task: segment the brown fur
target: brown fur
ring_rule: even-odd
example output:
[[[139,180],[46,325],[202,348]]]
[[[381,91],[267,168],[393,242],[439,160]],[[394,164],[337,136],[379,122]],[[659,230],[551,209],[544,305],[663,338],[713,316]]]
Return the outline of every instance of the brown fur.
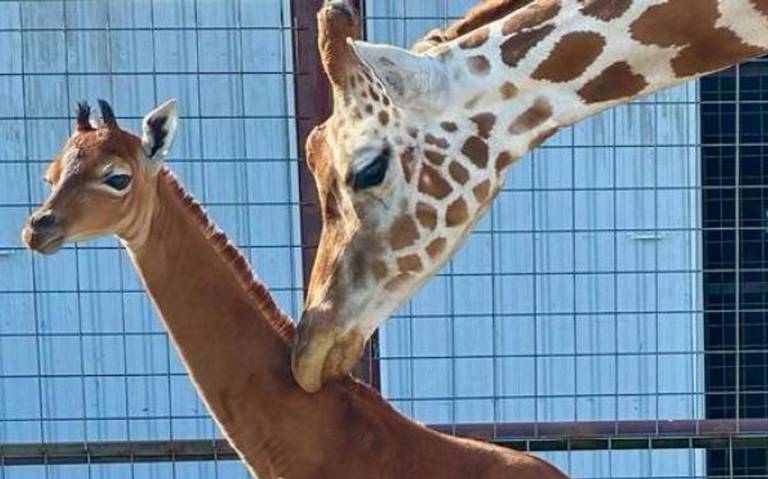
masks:
[[[264,283],[258,278],[243,254],[234,244],[230,242],[226,235],[210,218],[200,203],[187,193],[174,175],[166,167],[159,174],[162,181],[165,181],[181,202],[187,209],[192,218],[196,220],[204,235],[214,241],[218,248],[218,253],[232,269],[240,284],[253,297],[255,304],[259,305],[262,310],[268,311],[267,320],[274,328],[276,332],[287,343],[291,343],[295,336],[295,326],[285,313],[277,306]]]
[[[546,80],[554,82],[566,82],[578,78],[601,54],[606,44],[606,40],[601,34],[594,32],[573,32],[565,35],[559,40],[550,54],[537,68],[530,77],[539,80]]]
[[[720,15],[715,0],[670,0],[665,3],[653,6],[646,10],[629,28],[634,39],[643,43],[665,47],[676,46],[682,47],[676,58],[672,60],[673,69],[678,76],[685,77],[698,74],[725,67],[738,61],[753,57],[762,53],[762,49],[744,43],[731,31],[725,28],[717,28],[715,24]]]
[[[507,66],[516,67],[521,60],[527,55],[530,50],[550,34],[556,28],[551,24],[515,33],[505,40],[501,45],[501,56],[502,60]]]
[[[468,208],[466,203],[463,198],[459,198],[451,203],[446,210],[446,226],[451,227],[458,226],[466,222],[469,217]]]
[[[642,75],[634,73],[628,63],[622,61],[614,63],[605,69],[594,78],[588,81],[578,92],[585,102],[590,103],[609,101],[633,96],[639,93],[649,85]]]
[[[438,199],[442,199],[449,195],[452,190],[451,185],[444,179],[439,171],[427,164],[423,164],[419,175],[418,190],[423,193]]]
[[[463,17],[452,24],[444,31],[440,37],[444,41],[449,41],[470,33],[488,24],[505,17],[531,3],[534,0],[487,0],[482,3],[471,8]]]
[[[435,229],[437,224],[437,213],[436,209],[432,206],[428,204],[423,202],[419,202],[416,207],[416,216],[419,222],[422,226],[430,231]]]
[[[553,109],[550,103],[545,98],[541,97],[535,100],[534,104],[517,117],[508,128],[509,133],[515,135],[527,132],[539,126],[551,117],[553,113]]]
[[[489,151],[487,143],[483,139],[478,136],[472,136],[467,139],[462,148],[461,152],[476,166],[481,169],[487,167]]]
[[[621,17],[629,8],[631,6],[632,0],[579,0],[582,5],[580,10],[585,15],[594,17],[607,22]]]

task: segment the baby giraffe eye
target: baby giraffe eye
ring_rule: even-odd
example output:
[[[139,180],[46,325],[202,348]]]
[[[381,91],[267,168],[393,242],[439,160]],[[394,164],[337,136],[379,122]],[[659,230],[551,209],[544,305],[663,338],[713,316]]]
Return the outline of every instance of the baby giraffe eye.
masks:
[[[118,191],[122,191],[129,185],[131,180],[131,176],[126,174],[117,174],[108,177],[104,180],[104,184]]]
[[[390,148],[385,148],[382,152],[362,169],[349,175],[346,182],[356,191],[376,186],[382,183],[385,177],[388,166],[391,153]]]

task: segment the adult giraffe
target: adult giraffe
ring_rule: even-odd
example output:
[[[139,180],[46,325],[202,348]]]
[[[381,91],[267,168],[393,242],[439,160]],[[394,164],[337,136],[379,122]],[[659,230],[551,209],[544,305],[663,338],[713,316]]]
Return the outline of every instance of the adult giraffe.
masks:
[[[360,32],[355,11],[343,0],[328,1],[318,15],[320,53],[333,89],[333,116],[313,131],[307,142],[307,158],[317,183],[324,225],[291,363],[295,376],[305,391],[317,391],[326,378],[352,370],[366,339],[391,312],[439,269],[464,241],[505,180],[509,165],[564,126],[635,98],[768,52],[768,0],[490,0],[445,31],[434,31],[411,52],[392,46],[357,42]]]
[[[23,241],[33,250],[51,255],[67,241],[115,233],[124,244],[197,389],[225,435],[258,479],[399,479],[403,478],[424,479],[565,479],[564,475],[551,465],[532,456],[496,446],[437,433],[399,415],[377,393],[348,376],[333,382],[318,395],[309,395],[297,386],[290,370],[290,344],[295,332],[291,322],[274,303],[265,286],[254,276],[245,259],[161,163],[173,139],[177,122],[175,103],[170,100],[144,117],[142,138],[120,129],[109,105],[100,101],[104,123],[97,129],[90,124],[88,107],[80,105],[75,131],[49,165],[45,178],[52,184],[51,194],[39,209],[31,215],[23,231]]]

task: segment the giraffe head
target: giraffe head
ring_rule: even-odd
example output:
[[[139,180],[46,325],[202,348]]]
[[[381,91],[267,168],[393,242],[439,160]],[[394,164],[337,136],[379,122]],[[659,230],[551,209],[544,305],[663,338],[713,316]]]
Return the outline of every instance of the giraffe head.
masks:
[[[470,54],[459,57],[439,43],[418,54],[393,46],[371,44],[357,40],[359,31],[355,14],[345,2],[330,2],[318,13],[320,53],[333,90],[333,115],[311,133],[307,142],[307,161],[317,183],[323,226],[292,361],[294,375],[305,391],[316,391],[327,378],[352,370],[367,339],[388,315],[439,268],[466,237],[495,194],[505,167],[513,161],[515,144],[493,145],[491,134],[497,123],[495,114],[482,109],[483,101],[503,100],[517,93],[510,83],[481,98],[464,97],[463,86],[486,67],[484,57]],[[484,40],[465,37],[466,46]],[[534,122],[540,115],[538,110],[532,115]],[[531,136],[524,137],[526,148]]]
[[[168,101],[149,113],[143,120],[143,133],[140,137],[120,128],[110,105],[100,99],[101,125],[93,126],[90,119],[90,107],[84,103],[78,104],[76,125],[71,135],[47,167],[44,178],[52,187],[47,199],[27,220],[22,232],[22,240],[30,249],[45,254],[55,253],[66,242],[116,233],[124,241],[141,241],[140,236],[146,232],[145,225],[152,208],[158,168],[173,140],[177,122],[175,100]]]

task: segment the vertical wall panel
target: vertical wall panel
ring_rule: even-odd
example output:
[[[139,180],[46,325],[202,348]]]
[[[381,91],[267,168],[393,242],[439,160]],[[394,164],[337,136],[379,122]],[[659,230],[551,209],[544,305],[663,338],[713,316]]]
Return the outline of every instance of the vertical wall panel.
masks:
[[[21,247],[18,232],[25,216],[48,192],[41,179],[46,164],[69,135],[76,100],[110,100],[123,126],[136,130],[143,114],[168,97],[178,98],[181,116],[180,130],[167,163],[239,246],[244,249],[283,307],[295,318],[300,308],[302,277],[299,243],[296,153],[292,97],[293,69],[289,3],[282,0],[54,0],[29,2],[0,2],[0,178],[4,187],[0,195],[0,443],[215,438],[218,434],[193,389],[118,242],[108,238],[69,246],[53,257],[33,256]],[[109,467],[1,468],[1,477],[220,477],[246,477],[241,465],[217,472],[215,464],[168,464],[150,466]]]

